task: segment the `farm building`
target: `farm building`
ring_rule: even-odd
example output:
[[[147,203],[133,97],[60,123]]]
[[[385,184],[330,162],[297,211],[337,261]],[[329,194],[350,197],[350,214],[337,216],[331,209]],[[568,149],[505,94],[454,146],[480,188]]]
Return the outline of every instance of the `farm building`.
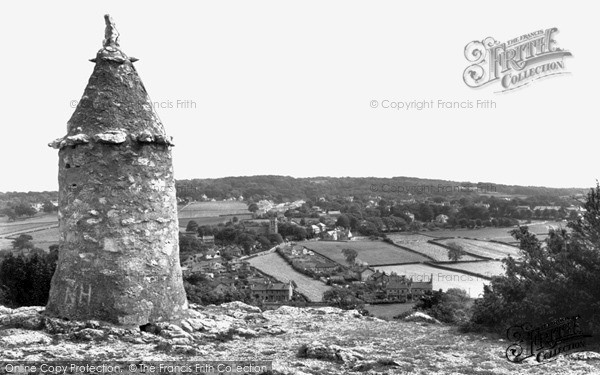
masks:
[[[215,235],[204,235],[206,236],[201,236],[200,239],[203,243],[208,244],[214,244],[215,239],[214,236]]]
[[[388,282],[383,289],[385,293],[386,299],[399,299],[403,297],[406,298],[410,293],[411,288],[409,280],[405,279],[393,279]]]
[[[432,281],[433,277],[432,276],[428,282],[412,282],[410,292],[412,296],[419,296],[424,294],[425,292],[433,290],[432,285]]]
[[[282,302],[291,300],[293,293],[293,287],[291,283],[268,283],[264,284],[257,284],[251,285],[251,295],[256,298],[263,301],[270,302]]]

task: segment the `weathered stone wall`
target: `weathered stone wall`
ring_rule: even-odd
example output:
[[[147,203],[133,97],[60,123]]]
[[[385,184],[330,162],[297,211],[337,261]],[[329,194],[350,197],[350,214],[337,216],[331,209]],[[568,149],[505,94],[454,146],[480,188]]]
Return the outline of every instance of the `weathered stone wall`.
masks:
[[[121,145],[94,143],[65,148],[60,151],[59,196],[60,247],[59,262],[53,282],[48,311],[71,318],[100,319],[122,324],[142,324],[172,315],[185,307],[186,297],[183,290],[179,263],[178,232],[175,191],[170,151],[163,145],[128,142]]]

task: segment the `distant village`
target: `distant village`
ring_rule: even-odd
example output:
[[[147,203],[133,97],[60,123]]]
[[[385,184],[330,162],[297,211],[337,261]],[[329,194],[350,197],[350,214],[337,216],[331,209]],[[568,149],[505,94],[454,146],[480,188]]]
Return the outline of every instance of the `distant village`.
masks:
[[[364,301],[372,303],[411,300],[433,288],[431,280],[412,280],[400,275],[381,273],[360,262],[342,265],[324,257],[297,243],[303,241],[351,241],[368,238],[384,238],[387,232],[434,230],[442,228],[458,228],[509,227],[534,219],[558,220],[577,217],[583,210],[579,205],[560,201],[560,205],[533,205],[531,201],[506,197],[473,197],[450,200],[439,197],[420,199],[412,197],[389,200],[377,195],[362,196],[322,197],[277,203],[270,199],[248,200],[241,195],[217,200],[204,194],[191,201],[182,194],[178,198],[181,208],[199,202],[213,202],[218,205],[233,202],[243,203],[244,211],[222,216],[227,221],[209,225],[199,225],[194,219],[180,220],[180,250],[182,271],[185,279],[199,289],[197,295],[205,299],[201,302],[216,303],[231,300],[242,300],[259,303],[299,303],[307,301],[293,283],[284,283],[250,266],[247,260],[268,252],[276,252],[298,272],[321,281],[326,284],[350,289]],[[43,213],[56,213],[58,202],[47,198],[41,202],[12,201],[0,210],[10,221]],[[13,256],[31,250],[32,246],[12,249]]]

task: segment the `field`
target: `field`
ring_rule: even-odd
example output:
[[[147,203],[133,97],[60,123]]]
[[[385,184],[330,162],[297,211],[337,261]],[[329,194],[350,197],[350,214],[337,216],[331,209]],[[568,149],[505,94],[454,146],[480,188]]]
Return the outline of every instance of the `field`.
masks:
[[[38,236],[40,238],[39,242],[34,241],[34,244],[38,247],[47,250],[49,244],[58,243],[58,233],[57,229],[58,223],[58,219],[56,214],[39,214],[33,217],[23,220],[19,220],[15,222],[8,222],[7,217],[0,218],[0,250],[9,249],[12,247],[12,237],[26,233],[35,237],[34,235],[40,233]],[[48,229],[46,228],[57,227],[52,229]],[[44,233],[48,230],[50,233]]]
[[[251,218],[251,213],[247,210],[247,206],[245,203],[236,201],[219,201],[215,202],[195,202],[187,205],[179,209],[178,213],[179,225],[180,228],[186,228],[189,221],[193,220],[201,226],[206,225],[210,225],[214,226],[229,221],[236,215],[238,219],[247,218]]]
[[[279,254],[273,252],[265,255],[258,256],[248,259],[250,265],[282,282],[294,281],[298,287],[297,290],[313,302],[320,302],[324,293],[332,288],[326,285],[320,281],[313,279],[302,274],[293,269]]]
[[[453,242],[462,246],[465,251],[480,256],[495,259],[501,259],[506,257],[509,255],[516,258],[520,257],[520,251],[517,247],[502,244],[482,241],[459,238],[447,239],[438,241],[441,243],[448,244]]]
[[[215,226],[221,223],[225,223],[230,219],[227,217],[201,217],[197,218],[191,218],[181,219],[180,217],[178,221],[180,229],[184,230],[187,226],[189,222],[193,220],[200,226],[208,225],[211,226]]]
[[[482,262],[461,262],[455,263],[443,264],[443,266],[455,269],[458,271],[467,271],[479,274],[483,276],[488,277],[503,275],[505,274],[505,270],[501,261],[484,261]]]
[[[192,203],[184,207],[179,211],[178,216],[181,219],[185,219],[209,217],[218,217],[224,215],[249,214],[246,203],[235,201],[219,201],[217,202],[198,202]]]
[[[427,243],[433,238],[417,234],[391,234],[387,236],[397,244],[404,246],[430,257],[436,261],[443,262],[449,261],[448,254],[448,250],[441,246],[435,244]],[[478,260],[478,258],[466,255],[461,258],[461,261],[467,261]]]
[[[59,240],[59,231],[58,227],[27,233],[33,237],[32,243],[37,247],[47,251],[50,245],[58,244]]]
[[[13,222],[8,222],[7,217],[0,218],[0,236],[4,236],[9,235],[22,233],[40,228],[46,228],[58,224],[58,219],[56,214],[42,214],[24,220],[20,220]]]
[[[427,235],[434,237],[462,237],[475,238],[485,240],[492,240],[515,244],[518,242],[508,233],[515,228],[481,228],[479,229],[457,229],[439,230],[427,232]],[[539,222],[534,222],[527,225],[530,231],[538,236],[538,238],[543,239],[547,236],[548,230],[552,228],[566,227],[566,223],[562,222],[548,221],[549,222],[543,221]]]
[[[369,304],[365,305],[365,309],[367,310],[376,317],[382,319],[391,320],[393,317],[398,315],[407,311],[412,311],[412,309],[415,304],[413,303],[395,303],[393,304],[381,304],[371,305]]]
[[[441,289],[445,291],[451,288],[457,288],[465,290],[472,298],[476,298],[483,293],[483,284],[489,284],[488,280],[458,272],[448,271],[422,264],[411,264],[409,265],[379,266],[373,268],[388,273],[395,272],[400,275],[405,275],[413,278],[413,281],[426,281],[433,280],[433,290],[437,290]]]
[[[347,265],[346,259],[341,250],[348,248],[356,250],[358,254],[357,259],[370,265],[382,265],[431,261],[426,257],[400,248],[382,241],[377,241],[365,240],[363,241],[350,241],[346,242],[340,241],[309,241],[299,242],[298,245],[301,245],[342,265]]]

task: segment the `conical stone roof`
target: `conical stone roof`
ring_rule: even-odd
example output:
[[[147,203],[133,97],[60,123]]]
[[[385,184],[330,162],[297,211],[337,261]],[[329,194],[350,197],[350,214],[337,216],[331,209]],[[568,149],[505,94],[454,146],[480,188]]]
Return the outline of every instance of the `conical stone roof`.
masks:
[[[119,35],[112,19],[109,15],[105,15],[106,26],[105,37],[102,47],[91,61],[95,62],[95,67],[76,109],[68,123],[66,136],[52,142],[48,145],[55,148],[60,148],[93,141],[119,144],[128,141],[172,145],[171,138],[166,135],[163,125],[153,108],[152,103],[140,78],[133,64],[137,59],[128,56],[120,50],[118,39]]]

